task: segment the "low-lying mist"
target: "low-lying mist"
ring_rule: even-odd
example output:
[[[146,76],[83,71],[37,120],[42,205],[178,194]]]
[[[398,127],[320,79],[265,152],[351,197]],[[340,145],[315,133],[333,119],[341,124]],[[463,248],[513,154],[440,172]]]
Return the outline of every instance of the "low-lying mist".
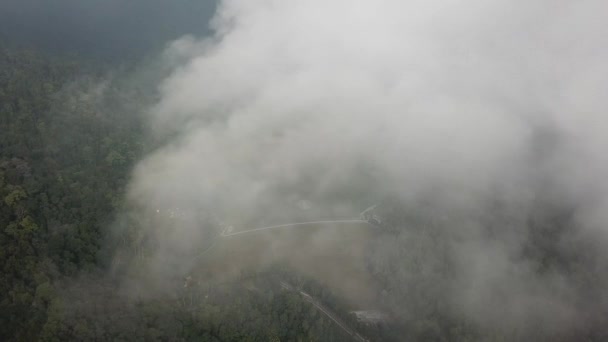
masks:
[[[462,316],[484,328],[518,332],[520,337],[535,328],[551,336],[566,336],[600,324],[599,316],[606,315],[606,293],[608,187],[603,179],[608,172],[608,118],[605,114],[608,89],[608,30],[604,21],[608,3],[599,0],[569,1],[362,1],[223,0],[212,22],[214,36],[202,39],[187,36],[169,44],[163,59],[172,62],[172,74],[159,84],[159,101],[150,109],[147,122],[151,136],[164,143],[148,155],[134,169],[128,192],[128,207],[144,219],[142,236],[155,241],[149,269],[160,279],[203,267],[198,256],[228,225],[236,231],[290,222],[358,218],[362,211],[375,203],[384,228],[369,226],[376,234],[354,229],[352,234],[366,237],[366,243],[353,243],[350,253],[362,256],[351,261],[364,263],[370,288],[355,291],[376,293],[378,305],[385,305],[404,321],[415,315],[440,314]],[[213,265],[259,267],[280,260],[299,260],[303,270],[319,276],[333,273],[330,253],[323,263],[313,256],[337,249],[345,242],[335,238],[336,229],[311,229],[299,247],[309,251],[309,258],[289,258],[295,246],[269,247],[284,242],[280,234],[266,233],[261,246],[255,234],[239,236],[240,242],[224,245],[225,258]],[[435,297],[442,307],[425,308],[415,306],[421,295]],[[357,280],[344,273],[344,287]],[[335,276],[328,283],[339,286]]]

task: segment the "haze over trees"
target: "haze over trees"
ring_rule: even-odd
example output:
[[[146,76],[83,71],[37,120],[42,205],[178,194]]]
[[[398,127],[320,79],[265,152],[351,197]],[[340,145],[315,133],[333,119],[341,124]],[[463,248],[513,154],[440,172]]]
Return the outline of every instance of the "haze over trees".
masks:
[[[606,202],[606,106],[608,45],[603,17],[608,5],[599,0],[570,3],[541,0],[519,5],[508,1],[427,2],[413,1],[242,0],[177,2],[59,1],[55,3],[6,1],[0,9],[0,341],[352,341],[603,341],[608,339]]]

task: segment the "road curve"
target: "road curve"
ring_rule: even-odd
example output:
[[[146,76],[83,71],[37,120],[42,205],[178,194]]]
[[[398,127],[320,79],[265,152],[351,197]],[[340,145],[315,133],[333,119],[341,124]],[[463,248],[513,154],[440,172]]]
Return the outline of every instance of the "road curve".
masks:
[[[369,224],[369,222],[364,220],[356,219],[346,219],[342,220],[325,220],[304,222],[300,222],[284,224],[263,227],[230,233],[229,234],[225,228],[217,235],[213,239],[211,244],[197,255],[194,257],[193,261],[197,260],[213,248],[217,243],[220,238],[226,237],[230,237],[245,234],[252,233],[265,230],[283,228],[298,226],[319,224],[338,223],[365,223]]]
[[[346,220],[333,220],[319,221],[301,222],[284,224],[264,227],[246,230],[233,233],[226,233],[224,230],[220,235],[223,237],[227,237],[244,234],[271,229],[283,228],[290,227],[306,225],[322,224],[335,223],[368,223],[367,221],[358,219],[348,219]]]

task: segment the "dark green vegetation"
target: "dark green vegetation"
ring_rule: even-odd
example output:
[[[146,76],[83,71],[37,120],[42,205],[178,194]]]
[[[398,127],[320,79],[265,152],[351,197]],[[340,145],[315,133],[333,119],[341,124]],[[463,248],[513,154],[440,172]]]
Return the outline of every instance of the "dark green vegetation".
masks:
[[[97,68],[26,51],[2,50],[0,56],[0,242],[0,341],[110,340],[121,341],[185,340],[208,341],[350,340],[333,323],[296,293],[282,291],[276,277],[248,275],[227,284],[176,279],[168,281],[167,291],[149,298],[121,291],[122,274],[110,271],[116,248],[129,249],[130,241],[123,239],[124,234],[114,234],[109,227],[120,210],[130,170],[145,148],[137,113],[147,101],[140,90],[119,80],[104,82]]]
[[[62,282],[83,272],[95,272],[104,261],[104,257],[100,254],[104,236],[103,226],[107,226],[113,212],[119,204],[129,168],[138,153],[137,130],[133,123],[120,117],[120,111],[100,110],[100,104],[88,100],[86,96],[95,77],[87,74],[75,63],[68,61],[57,61],[29,52],[5,51],[0,52],[0,196],[2,200],[0,219],[0,263],[3,267],[0,285],[1,307],[0,339],[33,340],[40,334],[49,316],[49,308],[57,305],[57,294]],[[76,83],[76,75],[85,76]]]

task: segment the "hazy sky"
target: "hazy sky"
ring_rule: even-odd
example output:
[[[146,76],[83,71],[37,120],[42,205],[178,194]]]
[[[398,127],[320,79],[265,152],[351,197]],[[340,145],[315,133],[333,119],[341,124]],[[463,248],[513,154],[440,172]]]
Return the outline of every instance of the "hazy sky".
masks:
[[[175,39],[185,34],[208,34],[207,23],[214,11],[216,0],[83,0],[2,0],[0,4],[0,40],[62,53],[83,53],[89,57],[106,58],[115,58],[140,57],[162,47],[167,41]]]

